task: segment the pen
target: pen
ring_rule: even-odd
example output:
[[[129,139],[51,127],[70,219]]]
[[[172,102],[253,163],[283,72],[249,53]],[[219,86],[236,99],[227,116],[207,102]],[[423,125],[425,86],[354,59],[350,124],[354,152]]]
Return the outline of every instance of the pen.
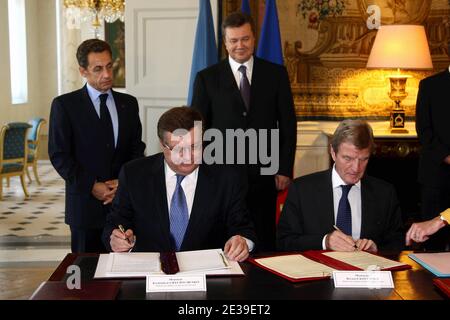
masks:
[[[227,263],[226,259],[223,254],[224,253],[219,252],[219,256],[220,255],[225,266],[225,267],[229,267],[228,263]]]
[[[118,227],[120,230],[124,235],[125,236],[128,243],[131,244],[131,243],[130,239],[126,237],[126,235],[124,227],[120,224],[119,223]]]
[[[340,232],[345,234],[345,233],[341,231],[343,230],[341,230],[335,225],[333,225],[334,229],[338,231],[340,231]],[[355,242],[353,246],[355,249],[359,249],[358,248],[356,244]]]

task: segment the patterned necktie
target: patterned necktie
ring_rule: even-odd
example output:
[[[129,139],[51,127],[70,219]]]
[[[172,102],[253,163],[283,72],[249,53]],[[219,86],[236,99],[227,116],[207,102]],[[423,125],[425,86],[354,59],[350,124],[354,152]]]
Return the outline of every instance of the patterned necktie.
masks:
[[[115,148],[114,137],[114,132],[111,118],[110,113],[106,104],[107,98],[108,98],[108,94],[102,94],[99,96],[100,100],[100,119],[104,127],[104,129],[106,133],[105,135],[107,139],[107,148],[109,149],[113,149]]]
[[[343,232],[348,235],[352,236],[352,228],[351,209],[350,204],[348,198],[348,194],[353,185],[349,184],[350,185],[341,185],[342,190],[342,194],[341,198],[339,202],[336,223],[337,227]]]
[[[170,231],[175,245],[176,251],[179,251],[183,240],[188,223],[189,219],[188,214],[188,208],[186,198],[181,183],[185,176],[180,175],[176,174],[177,181],[176,185],[171,201],[170,210],[169,214],[170,222]]]
[[[240,89],[241,95],[244,101],[247,110],[249,110],[250,104],[250,85],[246,72],[247,68],[245,65],[241,65],[238,70],[241,72]]]

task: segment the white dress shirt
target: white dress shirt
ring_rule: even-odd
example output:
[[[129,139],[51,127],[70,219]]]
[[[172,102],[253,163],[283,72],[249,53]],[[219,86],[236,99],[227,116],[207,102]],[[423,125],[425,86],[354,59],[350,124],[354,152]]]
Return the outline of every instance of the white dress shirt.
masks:
[[[199,169],[198,166],[195,170],[188,175],[182,180],[181,185],[185,194],[187,204],[188,208],[188,215],[190,219],[192,210],[195,193],[198,177],[198,173]],[[176,173],[169,167],[166,161],[164,161],[165,176],[166,188],[167,202],[169,210],[170,211],[171,202],[173,194],[175,190],[177,181],[176,177]],[[244,237],[250,252],[254,249],[254,242]]]
[[[246,73],[250,84],[251,86],[252,80],[252,75],[254,60],[253,56],[247,61],[244,63],[239,63],[234,60],[230,55],[229,58],[229,63],[236,81],[238,88],[240,88],[240,83],[242,75],[242,74],[239,70],[240,65],[245,65],[246,67]]]
[[[115,148],[117,144],[119,128],[118,116],[116,107],[114,99],[111,90],[107,90],[108,97],[106,103],[107,107],[109,111],[112,123],[113,128]],[[99,96],[104,93],[99,91],[86,83],[88,93],[91,100],[94,106],[96,113],[100,119],[100,100]]]
[[[182,180],[181,185],[183,189],[185,195],[188,208],[188,216],[190,217],[192,209],[196,187],[198,175],[198,166],[195,170],[188,175]],[[172,197],[175,190],[177,181],[176,177],[176,173],[169,167],[165,161],[164,162],[165,174],[166,190],[168,207],[170,211]]]
[[[352,221],[352,235],[353,239],[359,239],[361,230],[361,220],[362,222],[361,214],[362,210],[361,203],[361,181],[358,181],[350,190],[348,195],[348,199],[350,204]],[[341,185],[346,185],[335,169],[335,165],[333,165],[332,174],[333,201],[334,207],[334,220],[336,224],[339,202],[342,195],[342,190]],[[325,242],[326,234],[323,239],[322,244],[323,249],[326,249]]]

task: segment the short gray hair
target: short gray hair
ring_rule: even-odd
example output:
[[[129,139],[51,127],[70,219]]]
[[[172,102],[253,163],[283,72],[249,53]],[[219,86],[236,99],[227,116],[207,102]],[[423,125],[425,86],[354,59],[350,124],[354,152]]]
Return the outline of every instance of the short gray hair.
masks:
[[[370,125],[366,121],[357,119],[359,120],[346,119],[341,122],[336,129],[331,140],[331,145],[335,153],[337,153],[340,145],[345,142],[350,143],[360,150],[368,148],[372,151],[374,146],[373,131]]]

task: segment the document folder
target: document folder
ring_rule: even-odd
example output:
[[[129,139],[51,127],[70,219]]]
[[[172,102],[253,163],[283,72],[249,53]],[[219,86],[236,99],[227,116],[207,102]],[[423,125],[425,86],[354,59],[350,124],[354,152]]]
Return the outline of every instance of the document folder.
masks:
[[[80,289],[69,289],[67,283],[64,281],[45,281],[38,287],[30,298],[30,300],[114,300],[116,297],[121,285],[121,281],[99,281],[81,282]]]
[[[444,293],[450,298],[450,279],[433,279],[433,283]]]
[[[410,269],[410,265],[393,260],[365,251],[343,252],[339,252],[327,250],[312,250],[302,253],[311,259],[336,269],[344,271],[347,270],[367,270],[372,268],[370,267],[379,267],[380,270],[385,271],[394,271]]]
[[[408,255],[411,259],[415,261],[438,277],[450,277],[450,252],[440,252],[436,253],[417,253]]]
[[[140,278],[148,275],[169,274],[192,274],[197,273],[209,275],[245,275],[236,261],[228,261],[221,249],[205,250],[187,251],[172,253],[143,252],[129,253],[119,253],[101,254],[97,266],[94,278]]]
[[[412,268],[408,265],[363,251],[347,252],[319,251],[311,250],[299,253],[284,254],[261,258],[253,258],[249,259],[250,262],[266,270],[276,274],[292,282],[310,281],[330,278],[333,271],[338,270],[365,270],[373,267],[377,267],[381,270],[402,270]]]

